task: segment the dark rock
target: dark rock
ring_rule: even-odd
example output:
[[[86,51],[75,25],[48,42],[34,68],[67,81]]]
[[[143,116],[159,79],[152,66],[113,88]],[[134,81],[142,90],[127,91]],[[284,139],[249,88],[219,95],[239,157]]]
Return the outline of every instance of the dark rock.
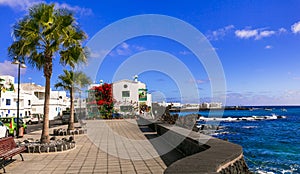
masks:
[[[53,135],[57,135],[57,129],[53,129]]]
[[[69,137],[69,142],[73,142],[74,141],[74,137],[72,136]]]
[[[62,132],[61,130],[59,133],[60,136],[63,136],[64,134],[63,130]]]
[[[61,145],[57,145],[57,149],[58,153],[59,151],[63,151],[63,146]]]
[[[49,150],[49,152],[56,152],[56,147],[55,146],[51,146]]]

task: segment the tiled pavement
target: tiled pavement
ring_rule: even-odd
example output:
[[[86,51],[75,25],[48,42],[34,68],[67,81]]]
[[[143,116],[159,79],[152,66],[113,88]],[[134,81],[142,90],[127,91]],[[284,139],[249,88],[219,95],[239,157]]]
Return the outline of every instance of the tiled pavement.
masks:
[[[110,120],[106,121],[102,120],[95,120],[87,121],[87,127],[88,131],[87,135],[75,135],[76,148],[72,150],[64,152],[41,154],[23,154],[25,161],[22,161],[18,155],[13,158],[17,160],[6,166],[7,173],[26,173],[30,174],[39,173],[52,173],[56,174],[61,173],[138,173],[162,173],[166,169],[166,165],[157,152],[157,151],[146,137],[145,134],[151,134],[151,132],[142,132],[134,119],[129,120]],[[38,139],[41,133],[39,132],[35,132],[24,136]]]

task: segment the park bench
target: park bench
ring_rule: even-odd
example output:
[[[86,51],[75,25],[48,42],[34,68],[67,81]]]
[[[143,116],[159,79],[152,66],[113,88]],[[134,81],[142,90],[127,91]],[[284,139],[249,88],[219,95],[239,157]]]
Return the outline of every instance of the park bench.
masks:
[[[19,147],[16,144],[13,137],[5,137],[0,139],[0,157],[1,165],[3,169],[4,173],[6,173],[4,166],[4,162],[9,159],[12,159],[12,157],[18,154],[21,156],[22,161],[24,161],[23,157],[21,153],[26,150],[26,147],[23,146]]]

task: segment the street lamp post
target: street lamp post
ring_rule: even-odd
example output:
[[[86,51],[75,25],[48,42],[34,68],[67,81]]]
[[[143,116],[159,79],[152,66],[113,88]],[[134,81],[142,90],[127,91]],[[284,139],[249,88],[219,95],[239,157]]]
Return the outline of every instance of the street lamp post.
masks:
[[[81,90],[79,90],[79,100],[80,98],[79,103],[80,101],[79,105],[80,103],[80,108],[79,119],[82,119],[82,110],[81,112],[82,108],[82,104],[81,101],[82,103],[81,96]]]
[[[11,63],[14,64],[18,65],[18,87],[17,102],[17,116],[16,135],[17,139],[19,136],[19,113],[20,107],[19,109],[20,103],[20,68],[26,68],[26,64],[25,66],[24,61],[20,62],[17,57],[15,57],[13,62]]]

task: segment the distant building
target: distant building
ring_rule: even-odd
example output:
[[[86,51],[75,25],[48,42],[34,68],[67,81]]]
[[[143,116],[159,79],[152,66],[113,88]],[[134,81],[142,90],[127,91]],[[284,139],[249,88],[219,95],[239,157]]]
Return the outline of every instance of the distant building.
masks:
[[[82,97],[80,93],[80,96],[79,97],[74,99],[74,106],[75,112],[77,115],[78,116],[85,116],[87,113],[87,102],[86,98]]]
[[[222,103],[218,102],[210,102],[212,103],[202,102],[204,103],[200,104],[200,109],[219,109],[223,107]]]
[[[213,109],[218,109],[222,108],[222,103],[218,102],[211,102],[210,104],[210,108]]]
[[[158,103],[159,105],[164,107],[171,106],[173,108],[181,108],[182,106],[182,104],[178,102],[168,102],[162,101],[164,102]]]
[[[192,110],[197,109],[195,110],[199,109],[199,104],[185,104],[181,107],[184,109],[192,109],[190,110],[194,109]]]
[[[34,113],[44,114],[44,98],[45,88],[39,85],[31,83],[21,83],[20,86],[20,97],[19,95],[20,102],[19,109],[20,117],[28,116]],[[14,84],[14,77],[10,76],[0,76],[2,80],[1,85],[5,88],[2,88],[0,98],[0,117],[17,116],[17,100],[18,102],[17,95],[18,90],[17,84]],[[49,120],[52,120],[56,116],[61,114],[62,110],[64,110],[70,106],[70,100],[66,95],[66,91],[54,91],[50,90],[49,114]],[[11,87],[13,83],[14,89]]]
[[[203,109],[209,109],[210,105],[209,103],[205,102],[201,104],[200,103],[200,108]]]

